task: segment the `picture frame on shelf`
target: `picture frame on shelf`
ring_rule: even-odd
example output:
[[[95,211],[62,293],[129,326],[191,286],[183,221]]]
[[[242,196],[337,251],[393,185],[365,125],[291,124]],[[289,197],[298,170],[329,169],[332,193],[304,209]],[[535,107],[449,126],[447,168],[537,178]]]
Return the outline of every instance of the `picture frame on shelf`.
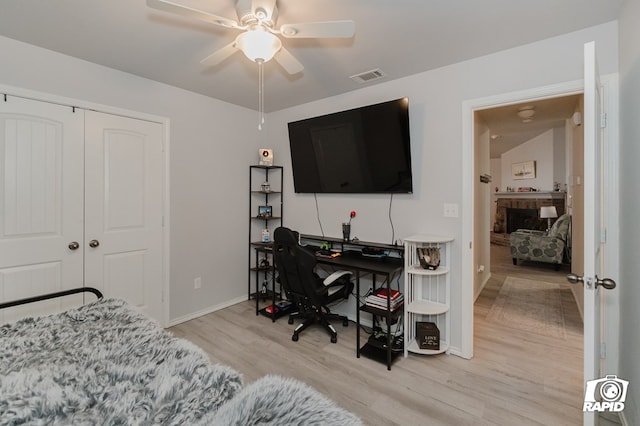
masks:
[[[271,218],[272,216],[272,206],[264,205],[260,206],[258,206],[258,217],[263,218]]]

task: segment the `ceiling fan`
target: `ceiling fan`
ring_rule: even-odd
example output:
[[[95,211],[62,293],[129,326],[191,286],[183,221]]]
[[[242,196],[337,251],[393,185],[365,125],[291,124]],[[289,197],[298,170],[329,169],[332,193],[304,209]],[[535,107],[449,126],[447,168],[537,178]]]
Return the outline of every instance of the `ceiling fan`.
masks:
[[[196,19],[227,28],[242,31],[233,42],[225,46],[203,59],[201,63],[210,66],[220,63],[238,51],[242,51],[249,59],[260,64],[267,62],[273,58],[290,74],[300,73],[305,67],[287,50],[283,47],[279,36],[287,38],[348,38],[353,37],[355,30],[355,22],[348,20],[283,24],[279,29],[275,29],[278,13],[276,0],[236,0],[236,9],[238,20],[222,17],[168,0],[147,0],[147,5],[152,8]]]

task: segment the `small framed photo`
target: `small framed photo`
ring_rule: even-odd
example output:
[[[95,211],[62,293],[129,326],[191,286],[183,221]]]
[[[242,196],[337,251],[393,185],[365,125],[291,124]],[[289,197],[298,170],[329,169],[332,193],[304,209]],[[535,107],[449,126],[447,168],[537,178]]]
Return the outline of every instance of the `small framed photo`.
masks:
[[[272,217],[272,206],[258,206],[258,217],[264,218],[268,218]]]

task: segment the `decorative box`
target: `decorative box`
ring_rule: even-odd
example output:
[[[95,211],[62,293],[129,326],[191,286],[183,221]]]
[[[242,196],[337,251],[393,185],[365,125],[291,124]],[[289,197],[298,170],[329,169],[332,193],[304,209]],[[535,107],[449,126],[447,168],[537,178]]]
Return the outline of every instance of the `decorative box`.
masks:
[[[428,350],[440,350],[440,335],[439,330],[436,324],[431,322],[416,322],[416,341],[418,345],[419,349]]]

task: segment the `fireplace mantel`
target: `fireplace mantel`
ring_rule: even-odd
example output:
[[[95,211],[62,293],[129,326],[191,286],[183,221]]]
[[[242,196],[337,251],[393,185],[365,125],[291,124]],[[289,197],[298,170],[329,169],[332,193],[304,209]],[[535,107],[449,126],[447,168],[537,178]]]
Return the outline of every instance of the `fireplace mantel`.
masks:
[[[535,192],[494,192],[495,196],[499,199],[506,198],[533,199],[565,199],[565,192],[557,191],[537,191]]]

